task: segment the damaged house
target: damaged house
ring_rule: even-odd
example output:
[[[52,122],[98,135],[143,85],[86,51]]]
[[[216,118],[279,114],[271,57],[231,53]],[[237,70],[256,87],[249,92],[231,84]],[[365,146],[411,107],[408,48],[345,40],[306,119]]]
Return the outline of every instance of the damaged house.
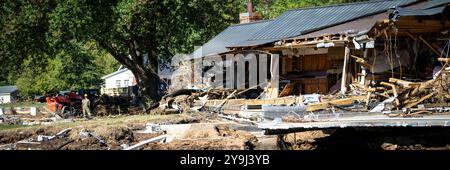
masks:
[[[372,1],[289,10],[273,20],[253,22],[231,26],[194,52],[189,60],[194,71],[190,75],[191,80],[197,78],[193,86],[207,92],[213,89],[221,89],[229,92],[218,98],[208,98],[202,102],[203,106],[222,109],[225,114],[229,113],[238,117],[250,118],[256,116],[272,119],[281,118],[286,122],[293,122],[284,118],[293,113],[297,122],[325,120],[320,118],[335,117],[341,113],[362,113],[381,116],[385,114],[404,115],[433,112],[437,110],[445,111],[448,102],[446,73],[449,42],[449,1],[396,0]],[[207,68],[219,64],[219,72],[225,76],[210,76]],[[211,60],[214,62],[202,62],[196,65],[194,59]],[[256,63],[249,55],[257,55]],[[277,129],[277,126],[270,125],[267,129]],[[256,69],[258,74],[249,74]],[[434,107],[436,102],[440,104],[439,108]],[[253,81],[257,86],[248,85]],[[445,95],[435,95],[441,92]],[[246,93],[251,95],[241,95]]]
[[[337,91],[346,92],[346,86],[351,82],[352,74],[358,72],[351,66],[356,65],[355,58],[349,53],[356,54],[361,57],[364,50],[374,48],[373,40],[362,45],[358,43],[354,44],[353,36],[369,29],[379,19],[387,18],[387,10],[396,6],[401,6],[407,8],[414,8],[418,2],[411,0],[399,0],[395,1],[375,1],[319,7],[291,10],[286,12],[276,19],[268,21],[260,21],[249,23],[233,25],[228,28],[194,52],[191,59],[198,59],[207,60],[213,58],[221,58],[231,68],[223,70],[224,74],[236,74],[235,70],[244,69],[247,74],[253,65],[244,57],[239,60],[232,58],[233,62],[226,60],[225,54],[256,54],[259,62],[259,54],[266,54],[269,62],[271,54],[280,55],[276,69],[270,62],[267,72],[279,72],[279,89],[274,89],[278,95],[272,95],[271,98],[305,94],[326,94]],[[235,89],[244,88],[249,88],[248,83],[254,77],[246,75],[231,75],[232,81],[223,81],[223,85],[216,85],[220,87]],[[201,73],[191,73],[191,79],[198,78],[203,79],[194,81],[206,85],[209,81],[200,66],[194,64]],[[373,50],[367,50],[366,55],[371,55]],[[256,83],[260,86],[260,74]],[[258,73],[261,66],[257,65]],[[271,77],[269,73],[267,78]],[[282,90],[287,87],[286,91]]]

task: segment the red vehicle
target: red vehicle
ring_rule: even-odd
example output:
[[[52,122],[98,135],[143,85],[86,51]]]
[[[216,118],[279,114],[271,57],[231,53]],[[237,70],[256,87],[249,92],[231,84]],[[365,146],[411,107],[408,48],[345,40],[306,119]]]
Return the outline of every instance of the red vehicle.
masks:
[[[80,96],[74,92],[68,92],[70,93],[66,93],[63,95],[59,94],[58,96],[52,97],[46,97],[46,101],[49,109],[52,111],[57,113],[64,117],[81,115],[82,111],[81,100],[82,100],[82,96]]]

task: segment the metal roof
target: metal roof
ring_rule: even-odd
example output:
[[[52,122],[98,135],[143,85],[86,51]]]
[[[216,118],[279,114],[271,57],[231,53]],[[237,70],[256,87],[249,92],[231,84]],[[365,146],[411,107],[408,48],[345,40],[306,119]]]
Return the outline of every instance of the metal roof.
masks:
[[[353,3],[339,4],[337,5],[290,10],[284,13],[269,24],[255,33],[248,39],[228,47],[242,47],[266,44],[267,43],[274,42],[282,39],[294,37],[314,31],[346,22],[366,16],[383,12],[394,7],[407,5],[416,2],[416,0],[376,0],[378,1],[373,1]]]
[[[227,28],[219,34],[206,43],[201,47],[199,49],[195,50],[190,59],[199,58],[206,56],[210,56],[215,55],[229,51],[226,47],[234,44],[241,41],[247,40],[254,33],[258,31],[268,25],[272,20],[264,20],[262,21],[253,22],[249,23],[232,25]]]
[[[344,34],[342,35],[351,34],[356,34],[363,31],[369,30],[373,26],[376,21],[383,19],[388,18],[388,13],[386,12],[375,15],[362,18],[342,24],[341,24],[327,28],[313,32],[306,34],[287,39],[289,40],[292,39],[297,39],[310,38],[327,35],[336,34]]]
[[[432,0],[428,2],[426,3],[428,4],[424,5],[423,9],[433,8],[434,7],[439,6],[441,5],[450,3],[450,0]]]
[[[368,31],[374,26],[377,21],[390,18],[389,17],[389,15],[390,11],[386,11],[378,14],[366,16],[364,17],[340,24],[323,29],[312,32],[291,38],[286,39],[289,40],[296,39],[311,38],[312,38],[320,36],[336,34],[350,35],[356,33],[356,35],[364,34]],[[428,3],[426,2],[420,2],[413,5],[408,5],[401,9],[411,10],[415,11],[424,8],[422,7]]]
[[[17,91],[17,87],[15,86],[0,86],[0,94],[9,94],[15,91]]]
[[[430,16],[442,13],[446,10],[447,6],[446,4],[445,6],[441,6],[432,8],[421,9],[417,10],[402,8],[399,7],[394,10],[396,11],[392,11],[394,15],[391,17],[394,18],[401,16]]]

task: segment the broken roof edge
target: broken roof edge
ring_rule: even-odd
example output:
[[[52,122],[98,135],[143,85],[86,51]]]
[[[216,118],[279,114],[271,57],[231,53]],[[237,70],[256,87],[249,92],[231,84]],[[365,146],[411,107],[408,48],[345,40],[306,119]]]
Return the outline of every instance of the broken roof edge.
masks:
[[[386,10],[381,10],[370,13],[348,20],[329,25],[327,25],[320,27],[303,31],[296,35],[282,38],[274,39],[252,39],[246,40],[231,46],[227,46],[227,48],[242,48],[255,47],[265,45],[271,43],[275,43],[279,41],[282,41],[294,39],[296,37],[307,34],[311,33],[339,25],[357,20],[366,17],[375,15],[386,12],[390,9],[384,9]],[[287,11],[276,18],[274,20],[283,15],[287,12],[290,11],[298,11],[312,9],[326,8],[330,7],[341,6],[355,5],[382,2],[387,1],[385,0],[377,0],[373,1],[358,2],[348,3],[344,3],[324,6],[320,6],[303,8],[293,9],[287,10]],[[422,3],[422,0],[411,0],[411,2],[396,6],[390,7],[392,8],[397,7],[401,7],[413,5],[418,3]],[[245,45],[245,42],[256,42],[254,43],[246,43]],[[391,1],[396,1],[394,0],[388,0]],[[262,43],[257,43],[260,42]]]
[[[426,9],[433,8],[437,6],[439,6],[450,3],[450,0],[431,0],[427,2],[422,8],[422,9]]]
[[[388,18],[395,21],[396,17],[407,16],[432,16],[437,15],[443,13],[448,6],[447,5],[443,5],[441,6],[431,8],[423,9],[419,9],[413,10],[415,9],[409,9],[401,7],[397,7],[393,10],[395,11],[391,11],[390,14],[395,14],[391,17],[393,18]]]
[[[386,12],[390,11],[389,10],[388,8],[387,10],[383,10],[377,11],[370,13],[348,20],[340,22],[334,24],[307,30],[300,34],[296,36],[288,37],[280,40],[280,41],[291,40],[295,40],[295,38],[300,36],[305,35],[328,28],[344,24],[350,22],[365,18],[366,17],[372,16]],[[394,8],[396,8],[408,6],[420,3],[422,2],[420,0],[416,0],[409,3],[393,7]],[[369,1],[372,2],[381,2],[386,0],[377,0],[375,1]],[[345,3],[348,4],[361,4],[361,2],[356,2],[354,3]],[[335,34],[342,34],[337,32],[336,32]],[[339,4],[335,5],[333,6],[338,6]],[[325,6],[323,7],[328,7],[326,6]],[[316,36],[314,37],[319,37],[317,36]],[[393,1],[395,0],[391,0]]]
[[[371,38],[376,38],[381,35],[374,33],[377,31],[375,30],[384,29],[389,25],[387,24],[391,23],[398,22],[399,18],[404,17],[410,16],[414,17],[427,16],[432,16],[440,14],[445,11],[448,7],[449,6],[442,6],[436,7],[432,8],[428,8],[414,9],[409,9],[401,7],[396,7],[391,11],[387,13],[391,14],[395,14],[393,16],[383,20],[379,20],[373,24],[373,25],[370,29],[363,33],[360,33],[356,36],[362,36],[367,35]],[[402,15],[397,13],[399,13],[399,9],[402,10],[406,10],[410,12],[417,12],[417,15]],[[440,12],[436,13],[432,13],[426,14],[427,13],[422,13],[420,12],[426,11],[430,11],[433,10],[439,10]]]

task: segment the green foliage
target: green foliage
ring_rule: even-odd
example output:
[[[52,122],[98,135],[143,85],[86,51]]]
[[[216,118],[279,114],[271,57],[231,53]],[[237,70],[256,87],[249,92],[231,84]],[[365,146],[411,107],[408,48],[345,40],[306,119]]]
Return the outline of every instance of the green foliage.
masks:
[[[226,0],[222,1],[210,0],[195,1],[173,0],[154,1],[144,0],[139,1],[133,0],[126,0],[116,1],[102,0],[94,2],[83,0],[69,0],[58,5],[51,15],[50,29],[52,30],[52,38],[60,42],[69,41],[73,39],[82,40],[94,40],[102,44],[114,44],[116,50],[120,53],[131,53],[130,50],[139,51],[141,54],[154,52],[161,56],[170,57],[176,53],[188,53],[193,51],[193,46],[203,43],[232,23],[237,22],[238,11],[232,6],[238,1],[232,0]]]
[[[237,0],[225,0],[221,1],[211,0],[196,0],[192,1],[178,0],[163,0],[159,1],[143,0],[120,0],[116,1],[104,0],[95,1],[79,0],[68,0],[58,4],[50,14],[49,30],[52,34],[48,34],[53,45],[60,46],[74,41],[79,42],[89,42],[94,41],[102,48],[108,51],[118,61],[133,72],[141,88],[148,90],[144,93],[156,99],[155,93],[158,89],[157,64],[157,58],[169,58],[178,53],[189,53],[193,51],[195,45],[202,44],[231,24],[237,22],[238,11],[235,7]],[[143,61],[147,55],[149,63]]]
[[[158,58],[169,58],[178,53],[190,53],[194,50],[194,46],[202,44],[230,25],[238,22],[238,14],[245,11],[247,0],[114,0],[1,0],[0,5],[0,84],[16,84],[24,95],[42,94],[46,92],[71,89],[90,88],[98,86],[101,82],[100,77],[116,70],[120,63],[132,70],[142,87],[155,90],[158,86],[156,73],[157,65],[154,61]],[[255,9],[263,14],[265,18],[275,18],[287,9],[332,4],[346,2],[352,0],[254,0]],[[144,62],[144,54],[149,55],[149,63]]]
[[[23,95],[27,96],[37,94],[43,94],[47,92],[51,92],[63,90],[74,90],[90,88],[97,88],[103,81],[100,79],[102,71],[98,71],[98,67],[101,70],[111,70],[106,66],[99,66],[103,63],[94,64],[98,55],[89,53],[92,51],[96,53],[96,50],[88,50],[84,45],[75,43],[71,46],[65,47],[64,50],[60,50],[53,59],[47,56],[33,56],[25,59],[21,67],[23,70],[19,78],[17,79],[16,84]],[[36,65],[45,65],[45,67],[36,67]],[[101,54],[99,58],[104,58]],[[48,58],[45,60],[41,60],[44,58]]]
[[[18,73],[21,70],[20,66],[21,61],[27,58],[27,56],[31,54],[44,53],[48,47],[45,38],[45,31],[47,27],[46,17],[45,13],[48,12],[49,5],[44,5],[35,2],[31,3],[24,0],[5,0],[0,2],[0,55],[1,59],[0,66],[0,81],[5,81],[9,84],[13,84]]]
[[[0,85],[16,84],[23,95],[28,96],[36,94],[43,94],[47,92],[71,89],[76,90],[83,88],[96,88],[101,82],[100,76],[108,74],[118,68],[118,62],[113,59],[105,50],[101,48],[93,41],[79,42],[75,40],[68,42],[59,42],[52,39],[56,35],[61,34],[61,30],[67,32],[83,26],[83,22],[75,21],[70,25],[63,23],[55,23],[55,14],[62,15],[66,14],[62,10],[68,10],[60,7],[61,5],[77,1],[67,1],[57,5],[56,0],[37,0],[33,1],[23,0],[8,0],[0,2],[0,43],[0,54],[1,60],[0,73]],[[63,29],[55,31],[54,27],[49,27],[60,24]],[[76,34],[84,35],[82,32],[71,32],[72,36]]]

